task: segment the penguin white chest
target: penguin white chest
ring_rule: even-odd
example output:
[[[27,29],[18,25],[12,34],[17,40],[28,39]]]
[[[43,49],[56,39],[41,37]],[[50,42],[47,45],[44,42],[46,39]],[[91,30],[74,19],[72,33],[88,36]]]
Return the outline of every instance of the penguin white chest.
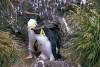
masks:
[[[54,60],[54,56],[53,56],[51,44],[47,37],[42,35],[36,35],[35,37],[40,44],[40,49],[43,54],[51,60]]]

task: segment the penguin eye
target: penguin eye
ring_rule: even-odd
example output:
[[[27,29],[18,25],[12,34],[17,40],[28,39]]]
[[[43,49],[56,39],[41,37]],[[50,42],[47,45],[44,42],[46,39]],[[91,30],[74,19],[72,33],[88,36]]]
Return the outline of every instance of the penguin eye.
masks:
[[[30,29],[34,31],[34,29],[32,28]]]

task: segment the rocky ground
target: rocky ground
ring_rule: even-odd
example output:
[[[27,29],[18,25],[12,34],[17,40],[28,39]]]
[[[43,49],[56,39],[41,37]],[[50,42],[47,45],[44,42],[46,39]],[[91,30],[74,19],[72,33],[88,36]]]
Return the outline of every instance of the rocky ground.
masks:
[[[61,60],[53,61],[49,61],[37,60],[33,58],[31,59],[25,60],[24,58],[24,61],[18,61],[13,65],[11,66],[14,67],[79,67],[77,64],[70,62],[66,60]]]
[[[70,53],[68,53],[68,50],[63,48],[61,48],[61,53],[64,57],[64,58],[59,60],[53,61],[49,61],[37,60],[37,59],[33,57],[32,59],[25,59],[25,58],[27,55],[27,50],[26,46],[25,41],[22,40],[22,38],[16,37],[13,38],[17,41],[15,42],[20,45],[22,49],[22,53],[23,51],[22,55],[23,54],[21,58],[14,64],[10,67],[81,67],[77,65],[79,64],[75,64],[74,62],[70,62],[72,61],[68,59],[69,57],[67,56],[70,56]],[[65,57],[66,56],[68,57]]]

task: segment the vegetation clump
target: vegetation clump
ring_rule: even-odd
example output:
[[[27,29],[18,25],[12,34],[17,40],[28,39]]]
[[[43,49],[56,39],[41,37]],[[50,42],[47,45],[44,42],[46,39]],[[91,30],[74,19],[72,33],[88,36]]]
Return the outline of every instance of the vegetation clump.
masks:
[[[100,66],[100,62],[99,64],[100,60],[100,13],[99,15],[98,11],[94,5],[93,4],[92,9],[90,6],[84,7],[79,6],[75,5],[74,4],[75,10],[76,11],[71,11],[72,14],[70,16],[70,20],[75,24],[77,24],[78,28],[79,28],[77,32],[76,30],[78,36],[76,38],[72,46],[73,50],[72,51],[75,55],[73,56],[77,59],[75,60],[80,63],[80,65],[81,63],[83,67],[98,67]],[[99,65],[99,66],[95,66],[98,65]]]
[[[17,46],[15,42],[10,34],[11,33],[0,31],[0,67],[10,67],[11,64],[15,63],[16,59],[17,61],[20,55],[19,54],[20,51],[17,49]]]

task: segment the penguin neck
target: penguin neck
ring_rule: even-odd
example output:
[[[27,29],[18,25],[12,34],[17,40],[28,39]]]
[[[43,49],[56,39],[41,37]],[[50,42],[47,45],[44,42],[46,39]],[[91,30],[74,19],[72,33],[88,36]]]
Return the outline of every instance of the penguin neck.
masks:
[[[28,33],[32,35],[30,36],[35,36],[36,34],[33,29],[28,29]]]

